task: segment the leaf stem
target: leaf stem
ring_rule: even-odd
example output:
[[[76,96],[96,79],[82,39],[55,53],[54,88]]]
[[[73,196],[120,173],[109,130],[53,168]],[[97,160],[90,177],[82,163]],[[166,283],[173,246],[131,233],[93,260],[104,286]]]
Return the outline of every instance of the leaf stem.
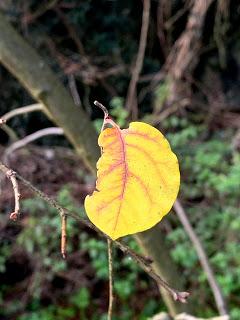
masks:
[[[109,115],[107,108],[102,104],[100,102],[96,101],[94,101],[94,105],[100,108],[104,113],[104,118],[107,118]]]

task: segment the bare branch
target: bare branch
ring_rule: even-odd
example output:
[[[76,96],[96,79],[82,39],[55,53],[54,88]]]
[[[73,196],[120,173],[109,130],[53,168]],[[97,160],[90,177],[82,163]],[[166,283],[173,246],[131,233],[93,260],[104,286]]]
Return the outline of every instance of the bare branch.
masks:
[[[12,141],[14,141],[18,140],[18,137],[14,130],[7,125],[5,123],[13,117],[18,115],[27,113],[40,110],[43,110],[43,108],[41,104],[33,104],[31,105],[19,108],[12,110],[4,115],[2,117],[0,120],[0,128],[9,136]]]
[[[13,143],[7,148],[6,149],[4,153],[3,158],[4,163],[8,164],[8,159],[10,154],[18,149],[23,147],[32,142],[44,136],[51,135],[63,135],[64,133],[62,128],[52,127],[48,128],[42,129],[36,132],[25,137],[24,138]]]
[[[172,42],[172,31],[170,28],[170,30],[165,27],[165,21],[169,20],[172,14],[172,8],[173,4],[172,1],[166,0],[158,0],[157,17],[157,36],[158,36],[162,52],[165,58],[166,58],[170,50]]]
[[[2,116],[2,119],[6,122],[12,118],[18,115],[24,114],[36,111],[43,111],[43,107],[42,104],[38,103],[37,104],[33,104],[28,106],[26,106],[9,111],[9,112]]]
[[[138,52],[137,55],[135,66],[132,72],[132,75],[128,90],[126,101],[126,109],[129,110],[132,115],[132,118],[135,119],[138,117],[138,113],[137,98],[136,88],[139,78],[140,73],[142,69],[146,46],[147,37],[149,24],[150,9],[150,5],[151,1],[149,0],[143,0],[143,6],[142,23],[140,39]]]
[[[227,313],[227,309],[225,301],[222,293],[220,287],[219,287],[214,275],[213,271],[208,260],[207,256],[201,243],[189,221],[189,220],[185,211],[179,200],[176,200],[175,204],[174,205],[174,209],[178,216],[185,230],[192,242],[195,248],[199,258],[200,264],[201,262],[202,267],[206,274],[209,283],[213,293],[218,310],[221,316],[222,315],[226,315]]]
[[[81,108],[82,104],[79,93],[78,92],[76,83],[75,78],[73,74],[71,74],[68,76],[68,80],[70,91],[72,95],[74,102],[76,106],[80,106]]]
[[[186,1],[183,7],[177,11],[177,13],[170,17],[164,24],[165,29],[167,30],[171,28],[176,22],[179,18],[183,16],[189,9],[191,1]]]
[[[156,281],[158,285],[164,288],[172,295],[173,299],[185,303],[189,294],[188,292],[180,292],[173,288],[168,285],[153,269],[151,265],[147,259],[137,254],[127,246],[120,241],[114,241],[114,244],[125,254],[129,255],[150,277]],[[34,186],[28,181],[23,178],[22,176],[15,172],[15,176],[28,188],[45,201],[52,207],[56,209],[61,217],[62,219],[63,214],[72,218],[88,227],[95,231],[101,236],[112,241],[110,237],[102,232],[88,220],[81,218],[78,214],[71,211],[59,205],[59,203],[45,194]],[[0,161],[0,170],[5,171],[10,170]]]
[[[31,23],[43,15],[49,10],[53,9],[56,4],[57,4],[59,0],[51,0],[47,3],[41,4],[37,10],[38,11],[34,11],[36,12],[26,14],[22,19],[24,24],[28,24]]]
[[[65,260],[66,256],[66,241],[67,237],[66,228],[67,222],[67,218],[64,212],[62,212],[61,223],[61,250],[62,256]]]
[[[84,58],[87,62],[88,59],[85,52],[84,47],[73,25],[69,22],[67,17],[64,14],[60,8],[56,7],[55,10],[55,11],[63,23],[67,30],[69,35],[71,38],[75,43],[77,47],[79,52]]]
[[[109,276],[109,298],[108,315],[108,320],[110,320],[112,319],[113,305],[113,269],[112,251],[112,241],[108,239],[107,241],[108,249],[108,258]]]
[[[16,173],[12,170],[7,167],[1,163],[0,164],[0,169],[11,182],[12,183],[15,200],[15,207],[14,211],[10,214],[10,219],[15,220],[16,220],[20,212],[20,206],[19,202],[20,196],[18,184],[16,178]]]

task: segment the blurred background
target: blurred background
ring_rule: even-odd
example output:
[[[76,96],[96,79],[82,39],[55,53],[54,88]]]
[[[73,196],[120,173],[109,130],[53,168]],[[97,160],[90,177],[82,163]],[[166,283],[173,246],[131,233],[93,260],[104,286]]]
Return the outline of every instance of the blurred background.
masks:
[[[240,319],[240,146],[240,27],[240,3],[236,0],[147,0],[139,1],[115,0],[109,1],[97,0],[1,0],[0,64],[0,116],[18,108],[45,101],[40,97],[37,102],[32,90],[27,88],[20,75],[9,67],[8,56],[3,54],[7,39],[3,36],[9,21],[24,41],[29,43],[39,57],[39,61],[46,61],[58,79],[66,88],[77,109],[82,110],[99,133],[104,115],[92,103],[96,99],[108,107],[110,113],[121,127],[127,127],[129,122],[137,119],[152,124],[165,134],[179,159],[181,172],[180,204],[204,249],[226,307],[221,309],[216,304],[207,274],[202,267],[197,251],[189,236],[176,208],[157,226],[162,240],[158,247],[173,270],[165,269],[166,277],[178,279],[173,285],[192,293],[187,306],[171,308],[159,293],[157,285],[129,258],[115,248],[114,253],[114,290],[115,294],[114,319],[150,319],[161,311],[173,314],[185,311],[197,317],[207,318],[223,314],[227,308],[232,320]],[[67,259],[63,260],[60,253],[61,224],[57,212],[21,185],[21,216],[16,223],[9,220],[9,213],[13,211],[14,201],[10,183],[1,175],[0,218],[0,320],[41,320],[107,319],[108,297],[108,276],[107,245],[97,234],[69,218],[68,226]],[[9,117],[8,126],[1,127],[0,142],[1,160],[49,195],[57,198],[61,205],[84,216],[83,201],[95,184],[85,160],[74,149],[66,136],[55,130],[43,134],[43,129],[56,126],[54,116],[49,118],[39,105],[33,111]],[[134,238],[128,236],[123,240],[138,253],[142,252]],[[38,131],[39,135],[28,144],[25,138]],[[25,51],[27,60],[29,56],[29,68],[36,68],[31,63],[32,52]],[[18,56],[18,43],[11,54]],[[92,145],[97,149],[94,136]]]

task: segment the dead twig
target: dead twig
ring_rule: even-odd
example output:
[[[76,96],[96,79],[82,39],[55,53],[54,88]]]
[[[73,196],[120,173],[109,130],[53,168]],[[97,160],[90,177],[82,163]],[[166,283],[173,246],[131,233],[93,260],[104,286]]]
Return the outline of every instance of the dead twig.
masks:
[[[176,14],[175,14],[168,19],[164,24],[166,30],[170,29],[185,13],[189,10],[190,4],[187,0],[183,7],[176,12]]]
[[[59,0],[51,0],[47,3],[45,3],[39,6],[39,7],[35,12],[31,13],[30,12],[24,15],[22,19],[22,23],[25,25],[27,25],[34,22],[37,19],[43,15],[49,10],[53,9],[57,4]]]
[[[36,104],[34,104],[18,108],[10,111],[3,115],[1,118],[6,122],[10,120],[12,118],[19,115],[28,113],[36,111],[42,111],[43,109],[43,108],[42,104],[38,103]]]
[[[137,254],[127,246],[120,241],[114,241],[114,244],[124,253],[130,256],[149,276],[156,281],[158,285],[166,289],[172,296],[174,300],[177,300],[183,303],[186,303],[188,298],[189,294],[188,292],[180,292],[173,288],[169,286],[169,284],[164,281],[153,269],[149,260]],[[57,201],[51,198],[40,190],[38,189],[16,172],[15,171],[15,176],[18,180],[22,182],[24,186],[28,188],[45,201],[52,207],[56,209],[61,217],[62,219],[63,212],[66,217],[71,217],[77,221],[81,223],[95,231],[101,236],[112,241],[112,239],[102,232],[88,220],[80,217],[79,214],[73,212],[59,205]],[[0,161],[0,168],[3,172],[7,172],[9,169]]]
[[[165,1],[160,0],[158,1],[157,16],[157,35],[160,43],[161,49],[162,52],[165,58],[166,58],[167,55],[169,50],[169,43],[167,43],[167,41],[164,28],[164,7],[166,3]]]
[[[104,70],[99,67],[91,62],[90,58],[87,56],[81,56],[80,54],[78,61],[74,61],[71,57],[66,57],[63,53],[59,52],[53,40],[49,38],[46,43],[52,55],[55,57],[64,74],[67,75],[73,75],[77,76],[81,78],[84,84],[91,86],[96,85],[97,81],[100,81],[107,78],[111,76],[115,76],[124,73],[126,70],[126,65],[122,64],[117,65]]]
[[[190,223],[186,213],[184,209],[179,200],[176,200],[176,201],[174,205],[174,209],[178,216],[185,230],[192,242],[193,246],[194,246],[198,256],[203,269],[205,271],[208,281],[213,293],[217,307],[218,310],[220,315],[225,315],[227,314],[227,310],[226,303],[220,288],[215,278],[213,271],[211,267],[204,249],[200,240],[195,233],[193,228]]]
[[[13,117],[21,114],[25,114],[31,112],[41,110],[43,110],[43,108],[41,104],[31,104],[33,105],[26,106],[12,110],[4,115],[2,117],[0,120],[1,129],[10,137],[11,141],[15,141],[18,140],[18,137],[14,130],[5,123]]]
[[[63,258],[65,259],[66,257],[66,243],[67,235],[66,230],[67,222],[67,218],[64,212],[62,212],[61,223],[61,253]]]
[[[4,163],[8,164],[8,159],[10,154],[11,154],[18,149],[23,147],[32,142],[44,136],[51,135],[63,135],[64,133],[62,128],[54,127],[52,127],[48,128],[42,129],[38,131],[25,137],[24,138],[13,143],[8,147],[6,149],[4,153],[2,158]]]
[[[73,74],[72,74],[68,76],[68,82],[71,94],[72,94],[73,99],[76,106],[82,106],[82,104],[79,93],[78,92],[75,78]]]
[[[142,69],[146,46],[148,30],[149,25],[150,7],[151,1],[149,0],[143,0],[143,7],[142,22],[140,39],[138,52],[137,55],[136,62],[134,68],[132,72],[132,75],[129,86],[126,101],[126,109],[128,110],[132,117],[132,119],[137,119],[138,115],[137,96],[136,89],[140,74],[140,73]]]
[[[73,25],[71,24],[66,16],[59,7],[56,7],[55,10],[59,18],[60,18],[64,25],[67,30],[70,37],[75,43],[79,52],[83,57],[84,55],[84,59],[86,59],[86,63],[88,61],[88,57],[86,55],[86,51],[85,53],[84,47]]]
[[[108,249],[108,258],[109,276],[109,298],[108,315],[108,320],[110,320],[112,319],[113,305],[113,268],[112,251],[112,241],[108,239],[107,241]]]
[[[7,167],[1,163],[0,164],[0,169],[11,182],[12,184],[14,194],[15,202],[15,207],[14,211],[10,214],[10,219],[15,220],[16,220],[18,216],[20,213],[20,204],[19,202],[20,196],[18,184],[16,177],[16,173],[12,170]]]

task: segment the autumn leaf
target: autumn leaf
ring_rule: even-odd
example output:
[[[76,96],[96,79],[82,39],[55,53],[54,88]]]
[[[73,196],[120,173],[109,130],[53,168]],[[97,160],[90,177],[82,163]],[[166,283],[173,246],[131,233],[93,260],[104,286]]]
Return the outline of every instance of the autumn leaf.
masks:
[[[102,148],[102,155],[97,163],[97,175],[96,188],[92,195],[85,198],[85,206],[86,212],[90,220],[101,230],[113,239],[143,231],[152,227],[162,219],[170,210],[177,196],[180,182],[180,176],[178,162],[176,155],[172,152],[169,144],[165,137],[155,128],[147,124],[140,122],[132,122],[128,129],[121,129],[111,120],[112,128],[107,128],[101,132],[98,141],[99,146]]]

